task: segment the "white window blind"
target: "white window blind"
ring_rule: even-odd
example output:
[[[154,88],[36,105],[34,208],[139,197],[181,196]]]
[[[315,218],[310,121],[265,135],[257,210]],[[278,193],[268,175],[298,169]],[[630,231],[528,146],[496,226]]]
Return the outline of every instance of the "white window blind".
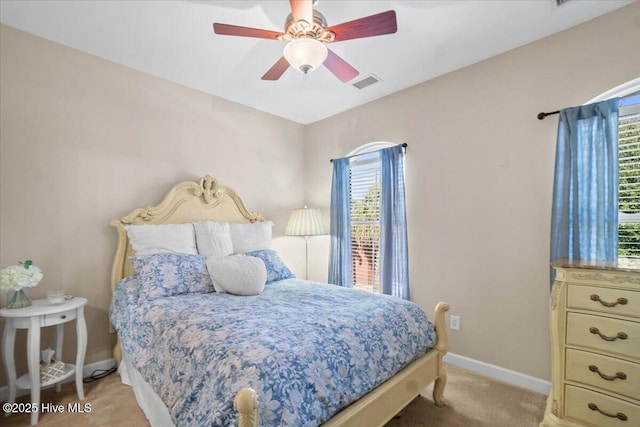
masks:
[[[354,287],[377,293],[379,292],[379,276],[378,271],[380,232],[380,162],[378,153],[372,153],[359,156],[351,160],[350,185],[351,231],[352,246],[353,280]]]
[[[626,106],[621,103],[619,125],[619,201],[618,256],[624,258],[640,258],[640,96],[635,96]]]

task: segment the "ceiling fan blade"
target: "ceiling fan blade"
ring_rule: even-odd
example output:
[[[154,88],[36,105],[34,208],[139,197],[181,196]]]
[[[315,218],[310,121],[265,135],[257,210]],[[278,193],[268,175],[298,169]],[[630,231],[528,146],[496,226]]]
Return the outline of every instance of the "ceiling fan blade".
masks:
[[[274,81],[279,79],[289,67],[289,63],[285,57],[283,56],[262,76],[262,80],[270,80]]]
[[[290,0],[290,4],[294,21],[304,20],[312,25],[313,22],[313,0]]]
[[[332,51],[328,49],[328,55],[323,64],[337,77],[344,83],[356,77],[359,73],[357,70],[336,54]]]
[[[279,32],[253,28],[218,23],[214,23],[213,28],[215,33],[221,35],[239,36],[261,38],[278,40],[278,36],[282,35],[284,33]]]
[[[388,11],[336,25],[326,28],[326,30],[335,33],[335,37],[334,42],[360,38],[369,37],[394,33],[397,31],[397,27],[396,14],[394,10]]]

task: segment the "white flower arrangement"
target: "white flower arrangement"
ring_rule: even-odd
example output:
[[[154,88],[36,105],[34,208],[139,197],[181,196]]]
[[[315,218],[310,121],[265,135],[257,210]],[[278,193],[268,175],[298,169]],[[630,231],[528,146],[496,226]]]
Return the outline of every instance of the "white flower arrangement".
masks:
[[[28,260],[23,263],[7,267],[0,270],[0,292],[17,291],[27,287],[34,287],[43,279],[43,273],[39,268],[33,264],[31,260]]]

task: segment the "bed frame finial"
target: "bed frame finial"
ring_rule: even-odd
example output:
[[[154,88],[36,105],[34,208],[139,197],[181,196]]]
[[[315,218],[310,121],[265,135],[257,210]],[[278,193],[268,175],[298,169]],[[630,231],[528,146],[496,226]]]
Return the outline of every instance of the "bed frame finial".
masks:
[[[210,175],[206,175],[201,179],[200,184],[200,190],[198,195],[201,195],[207,204],[213,200],[219,197],[219,187],[217,182],[215,178],[211,177]]]
[[[234,409],[239,412],[238,427],[259,427],[259,412],[258,410],[259,406],[257,393],[252,389],[247,387],[240,390],[234,400]]]

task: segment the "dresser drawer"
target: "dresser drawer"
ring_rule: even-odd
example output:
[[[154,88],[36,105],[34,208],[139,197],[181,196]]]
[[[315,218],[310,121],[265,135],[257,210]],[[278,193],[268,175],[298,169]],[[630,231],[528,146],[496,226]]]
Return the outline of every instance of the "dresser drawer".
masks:
[[[77,317],[77,313],[76,309],[72,309],[54,314],[50,314],[41,316],[41,327],[50,326],[60,324],[74,319]]]
[[[569,381],[578,382],[638,400],[640,400],[640,365],[622,360],[593,353],[571,349],[567,349],[566,360],[565,378]]]
[[[567,306],[571,308],[581,309],[634,317],[640,318],[640,292],[629,290],[606,288],[591,286],[581,286],[575,285],[568,287]]]
[[[625,427],[640,426],[640,406],[599,393],[578,387],[566,385],[565,388],[565,417],[580,421],[589,426],[608,427]]]
[[[613,353],[634,358],[636,359],[640,358],[640,323],[609,318],[601,316],[580,314],[576,313],[568,313],[567,318],[567,324],[566,343],[570,345],[596,349],[609,353]]]

